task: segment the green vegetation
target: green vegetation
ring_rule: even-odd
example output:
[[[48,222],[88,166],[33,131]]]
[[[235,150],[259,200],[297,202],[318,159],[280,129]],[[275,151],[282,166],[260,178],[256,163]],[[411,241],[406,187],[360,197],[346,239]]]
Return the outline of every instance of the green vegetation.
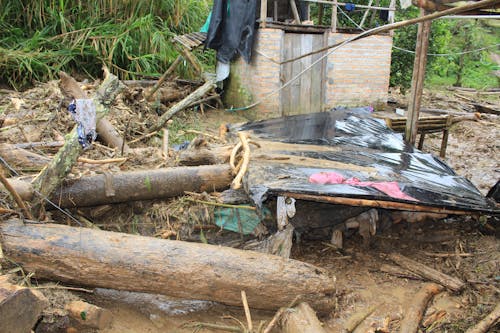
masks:
[[[430,86],[451,85],[481,89],[499,86],[499,80],[492,72],[499,69],[490,57],[490,53],[498,53],[499,47],[491,48],[476,52],[476,50],[493,45],[500,44],[500,28],[486,25],[484,21],[474,20],[462,20],[439,19],[432,22],[429,44],[426,85]],[[410,87],[413,67],[414,54],[409,52],[397,49],[414,50],[416,41],[417,26],[409,26],[396,31],[394,35],[394,44],[396,48],[393,49],[391,69],[391,85],[406,89]],[[411,7],[406,10],[397,12],[396,21],[417,17],[419,12],[416,7]],[[432,54],[445,54],[445,56],[437,56]]]
[[[59,70],[86,74],[94,77],[99,75],[103,63],[122,79],[128,79],[144,76],[161,74],[175,58],[177,54],[172,45],[171,38],[176,34],[198,31],[209,12],[209,0],[143,0],[116,1],[110,0],[96,0],[87,2],[71,0],[42,0],[38,1],[16,0],[0,0],[0,75],[0,82],[5,82],[16,88],[22,88],[36,81],[44,81],[53,78]]]

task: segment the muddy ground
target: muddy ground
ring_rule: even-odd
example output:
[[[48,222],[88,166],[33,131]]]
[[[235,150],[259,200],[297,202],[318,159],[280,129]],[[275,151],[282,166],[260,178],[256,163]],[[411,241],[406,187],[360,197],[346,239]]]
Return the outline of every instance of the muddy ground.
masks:
[[[291,257],[332,270],[337,282],[336,305],[330,313],[320,318],[328,332],[340,332],[347,319],[354,314],[374,306],[374,310],[355,332],[393,332],[398,330],[404,309],[412,302],[416,293],[426,282],[417,279],[392,276],[380,270],[382,264],[388,263],[387,254],[397,252],[468,282],[466,290],[457,294],[445,291],[439,294],[428,307],[422,326],[422,332],[462,332],[490,312],[500,300],[500,246],[498,217],[485,216],[480,218],[456,217],[416,224],[401,223],[377,235],[369,248],[362,247],[362,238],[356,234],[345,240],[345,248],[341,251],[334,249],[327,241],[303,242],[294,244]],[[80,298],[112,310],[114,318],[112,326],[101,332],[216,332],[221,330],[207,329],[192,322],[238,326],[237,320],[246,322],[242,309],[201,301],[179,301],[162,296],[110,291],[98,289],[91,293],[49,289],[41,289],[52,302],[36,332],[66,332],[68,324],[63,307],[69,300]],[[77,219],[84,217],[102,229],[143,234],[149,236],[196,241],[201,239],[196,225],[209,225],[214,222],[209,212],[203,219],[195,213],[201,207],[183,198],[174,200],[136,203],[129,205],[116,205],[109,211],[96,216],[93,208],[71,211]],[[72,118],[59,106],[63,98],[55,81],[22,93],[4,91],[0,92],[0,111],[3,116],[17,117],[18,122],[0,128],[0,142],[13,143],[60,140],[73,126]],[[494,115],[483,115],[480,121],[462,121],[452,126],[445,161],[459,174],[469,179],[484,195],[500,178],[500,160],[499,156],[500,118]],[[136,97],[137,88],[132,89],[120,97],[110,116],[112,122],[128,141],[139,139],[132,147],[144,148],[141,155],[132,157],[123,164],[102,166],[80,163],[74,168],[71,177],[95,173],[103,169],[113,171],[170,166],[176,165],[175,152],[166,160],[159,152],[161,141],[160,135],[144,138],[147,129],[159,116]],[[175,117],[169,135],[172,147],[195,137],[189,129],[215,134],[220,124],[245,121],[244,113],[230,113],[206,106],[203,110],[197,109],[184,112]],[[425,91],[423,106],[462,112],[474,112],[467,100],[450,91],[434,92]],[[96,143],[84,156],[95,159],[117,157],[118,153]],[[439,154],[442,134],[430,134],[425,140],[423,151]],[[499,95],[461,94],[466,97],[500,106]],[[275,313],[252,310],[255,328],[262,321],[270,320]],[[388,108],[404,107],[406,98],[393,91]],[[63,223],[73,223],[58,211],[51,211],[48,217]],[[1,198],[3,207],[16,209],[4,192]],[[17,165],[14,169],[21,174],[31,174],[37,171]],[[204,235],[210,242],[217,230],[207,227]],[[33,276],[31,284],[47,285]],[[54,151],[36,151],[50,157]],[[287,293],[287,286],[283,286],[283,293]]]

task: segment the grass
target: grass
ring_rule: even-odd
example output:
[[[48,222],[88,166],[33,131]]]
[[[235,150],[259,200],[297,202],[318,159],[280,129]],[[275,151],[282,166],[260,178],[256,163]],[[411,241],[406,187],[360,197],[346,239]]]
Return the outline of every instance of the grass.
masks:
[[[105,65],[122,79],[135,79],[140,77],[161,75],[178,55],[171,41],[173,35],[198,31],[209,12],[209,0],[178,0],[146,1],[132,0],[118,3],[112,0],[97,0],[86,2],[71,0],[50,1],[46,0],[29,2],[16,0],[0,0],[0,76],[0,80],[18,89],[31,85],[35,81],[45,81],[54,78],[61,69],[70,72],[84,72],[93,77],[100,76],[101,66]],[[186,66],[180,66],[181,74],[189,74]],[[209,55],[209,61],[214,57]]]

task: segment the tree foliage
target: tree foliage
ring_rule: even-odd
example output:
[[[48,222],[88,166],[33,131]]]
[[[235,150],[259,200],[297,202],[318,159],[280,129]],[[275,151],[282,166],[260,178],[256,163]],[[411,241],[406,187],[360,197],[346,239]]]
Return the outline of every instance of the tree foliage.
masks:
[[[499,29],[487,26],[478,20],[463,19],[459,20],[439,19],[432,21],[427,62],[426,79],[426,84],[449,84],[466,87],[481,88],[498,86],[498,79],[491,73],[497,66],[492,62],[489,56],[490,52],[498,52],[498,48],[494,48],[476,52],[464,53],[500,43]],[[392,54],[391,73],[391,78],[390,82],[392,86],[399,86],[404,89],[410,88],[415,54],[407,51],[415,50],[417,31],[417,25],[412,25],[395,31],[393,43],[395,47]],[[411,7],[406,10],[399,10],[396,15],[396,21],[414,18],[420,14],[417,7]]]
[[[164,71],[177,55],[171,43],[171,38],[175,35],[199,30],[209,11],[208,0],[134,0],[124,1],[102,0],[85,1],[67,0],[41,0],[37,1],[21,0],[0,0],[0,75],[0,80],[18,88],[30,84],[35,80],[42,81],[53,78],[59,70],[85,72],[92,76],[97,76],[103,63],[122,79],[134,78],[138,75],[158,74]]]

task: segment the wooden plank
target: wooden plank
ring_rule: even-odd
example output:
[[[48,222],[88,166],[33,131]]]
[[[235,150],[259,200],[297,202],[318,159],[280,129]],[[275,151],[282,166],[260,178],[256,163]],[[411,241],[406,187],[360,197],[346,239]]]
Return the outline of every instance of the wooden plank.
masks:
[[[293,86],[289,85],[281,90],[281,94],[282,116],[290,115],[291,105],[291,95],[292,87]],[[283,54],[282,59],[288,59],[293,57],[292,48],[292,43],[293,41],[290,33],[285,33],[283,46],[282,53]],[[293,63],[287,63],[282,65],[281,66],[281,72],[280,77],[281,85],[285,84],[292,76],[292,69]]]
[[[303,114],[315,112],[311,110],[311,92],[312,71],[308,69],[300,78],[300,90],[296,92],[299,94],[300,98],[299,114]],[[301,34],[300,37],[301,53],[305,52],[309,52],[313,50],[313,35],[309,34]],[[307,57],[300,60],[301,65],[300,72],[307,68],[312,64],[312,57]]]
[[[324,69],[326,65],[326,59],[324,59],[312,67],[311,72],[311,94],[310,98],[311,100],[310,104],[311,112],[318,112],[322,111],[323,104],[324,88],[325,79],[324,74]],[[324,46],[325,41],[325,37],[326,33],[322,35],[314,35],[312,49],[314,50]],[[324,55],[325,52],[313,55],[311,60],[314,63]]]
[[[290,114],[293,115],[300,114],[300,95],[299,93],[301,80],[296,79],[290,86],[291,88],[290,104],[291,102]],[[301,34],[290,33],[291,40],[292,56],[295,57],[302,55],[301,48],[301,44],[300,42]],[[291,76],[287,80],[287,81],[296,76],[300,73],[301,69],[301,61],[297,61],[292,63],[292,67]]]
[[[427,60],[427,55],[430,29],[432,21],[428,20],[418,24],[417,40],[412,82],[408,108],[408,120],[405,131],[405,140],[411,144],[416,142],[417,129],[418,129],[417,123],[419,116],[422,95],[425,75],[425,71]],[[425,16],[425,12],[422,8],[420,11],[420,17]]]

